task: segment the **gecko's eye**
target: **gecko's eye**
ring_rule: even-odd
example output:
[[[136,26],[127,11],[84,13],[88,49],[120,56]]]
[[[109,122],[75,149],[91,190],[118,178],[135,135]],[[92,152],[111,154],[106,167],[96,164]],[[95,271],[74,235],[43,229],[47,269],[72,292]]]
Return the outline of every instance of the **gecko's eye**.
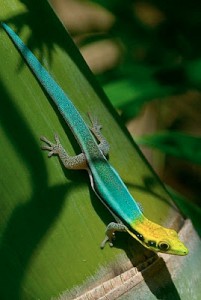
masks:
[[[159,242],[158,247],[161,251],[167,251],[169,248],[169,244],[165,242],[161,241],[163,242]]]

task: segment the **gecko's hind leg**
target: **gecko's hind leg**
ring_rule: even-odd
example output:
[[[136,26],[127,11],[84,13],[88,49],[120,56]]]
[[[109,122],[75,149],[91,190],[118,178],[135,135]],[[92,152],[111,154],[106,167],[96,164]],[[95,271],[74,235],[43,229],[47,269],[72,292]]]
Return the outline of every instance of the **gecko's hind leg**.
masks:
[[[42,146],[42,149],[45,150],[49,151],[48,156],[49,157],[51,157],[53,155],[58,155],[65,168],[70,169],[86,169],[87,167],[86,159],[84,154],[82,153],[78,155],[74,156],[69,156],[61,144],[61,143],[57,134],[55,134],[55,142],[57,143],[53,143],[43,136],[40,139],[46,144]]]
[[[93,116],[89,113],[88,114],[89,118],[92,125],[92,127],[90,127],[90,129],[93,134],[96,138],[98,140],[99,144],[98,143],[99,148],[105,156],[107,156],[109,152],[109,144],[105,138],[102,134],[101,132],[102,126],[98,121],[99,120],[95,117],[91,117]]]

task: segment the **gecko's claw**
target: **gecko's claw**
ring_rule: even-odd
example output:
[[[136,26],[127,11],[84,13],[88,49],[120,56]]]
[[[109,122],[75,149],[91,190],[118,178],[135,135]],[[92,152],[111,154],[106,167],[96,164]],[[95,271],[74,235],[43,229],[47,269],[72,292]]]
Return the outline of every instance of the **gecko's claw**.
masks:
[[[57,145],[60,145],[60,141],[59,136],[56,132],[54,135],[54,139],[55,139]]]
[[[45,136],[41,136],[40,139],[42,141],[51,146],[52,144]]]
[[[144,210],[142,204],[139,202],[137,202],[137,204],[142,213],[144,213]]]
[[[104,240],[102,242],[100,246],[101,250],[102,249],[104,248],[106,243],[109,242],[109,246],[112,247],[113,247],[113,243],[112,242],[107,235]]]
[[[44,150],[45,150],[49,151],[48,156],[49,157],[50,157],[55,154],[58,154],[61,144],[60,143],[59,137],[56,133],[54,136],[56,143],[56,144],[53,143],[46,138],[47,137],[42,136],[41,135],[40,140],[44,142],[45,143],[47,144],[45,146],[44,144],[41,148]]]
[[[53,154],[54,156],[55,152],[54,151],[50,151],[48,154],[49,159]]]
[[[102,250],[104,248],[106,243],[107,243],[108,239],[107,235],[104,240],[101,242],[100,247]]]
[[[100,246],[101,250],[102,249],[104,248],[106,243],[108,242],[110,247],[113,247],[113,240],[115,240],[115,233],[113,232],[112,234],[108,235],[106,235]]]
[[[48,156],[49,157],[50,157],[54,154],[52,150],[52,147],[44,145],[45,146],[41,146],[42,151],[43,150],[45,150],[49,151]]]
[[[98,118],[93,116],[88,112],[88,116],[90,121],[92,125],[92,127],[90,127],[90,130],[94,133],[96,134],[97,133],[99,134],[102,128],[102,125],[99,123]]]

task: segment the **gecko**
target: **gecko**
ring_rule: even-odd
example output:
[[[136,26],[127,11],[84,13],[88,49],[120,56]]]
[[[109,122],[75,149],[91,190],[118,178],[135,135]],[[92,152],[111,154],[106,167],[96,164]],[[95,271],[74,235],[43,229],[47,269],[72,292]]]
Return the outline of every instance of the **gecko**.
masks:
[[[55,142],[53,143],[43,136],[40,138],[43,142],[43,150],[49,151],[48,156],[57,155],[63,164],[67,169],[83,169],[87,170],[89,175],[91,186],[96,195],[109,210],[113,216],[116,222],[112,222],[107,226],[105,240],[100,244],[103,249],[107,241],[112,248],[116,230],[117,231],[128,233],[145,247],[155,252],[159,252],[164,253],[183,256],[188,254],[188,249],[180,239],[177,232],[170,228],[166,228],[149,220],[144,214],[139,205],[133,197],[117,172],[111,165],[107,158],[109,151],[109,144],[102,134],[101,130],[102,128],[97,119],[90,115],[91,127],[88,126],[77,109],[67,95],[50,74],[41,64],[34,54],[29,49],[15,32],[6,23],[0,23],[20,53],[39,83],[56,105],[59,111],[72,132],[82,151],[80,155],[70,156],[63,147],[60,141],[59,136],[55,134]]]

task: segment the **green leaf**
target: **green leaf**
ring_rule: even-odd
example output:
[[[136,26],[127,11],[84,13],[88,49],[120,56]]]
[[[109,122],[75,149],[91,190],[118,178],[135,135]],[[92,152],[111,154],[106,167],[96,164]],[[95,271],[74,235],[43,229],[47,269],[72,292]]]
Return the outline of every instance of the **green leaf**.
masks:
[[[166,154],[174,156],[183,159],[187,160],[194,163],[201,164],[201,137],[197,137],[186,134],[180,132],[176,132],[170,131],[172,132],[163,132],[151,135],[144,136],[137,139],[138,144],[149,147],[158,149]]]
[[[120,274],[134,265],[138,266],[141,262],[147,262],[146,258],[153,255],[126,234],[118,235],[113,249],[107,247],[101,252],[99,245],[104,236],[105,227],[114,218],[92,192],[87,172],[64,170],[56,157],[48,159],[47,154],[41,151],[40,135],[44,135],[51,139],[56,131],[59,135],[63,145],[71,155],[80,153],[80,149],[69,129],[40,85],[4,31],[0,29],[0,88],[1,102],[0,117],[1,121],[0,132],[1,149],[0,156],[0,195],[0,300],[25,300],[40,299],[47,300],[66,293],[72,298],[83,292]],[[40,59],[42,63],[66,92],[87,122],[87,111],[93,112],[103,125],[103,132],[110,144],[110,161],[127,185],[131,193],[142,205],[146,216],[157,223],[171,225],[178,231],[184,220],[175,209],[166,191],[158,178],[153,172],[130,137],[117,115],[86,65],[79,52],[46,1],[34,1],[0,0],[0,19],[7,23],[16,31],[29,47]]]

